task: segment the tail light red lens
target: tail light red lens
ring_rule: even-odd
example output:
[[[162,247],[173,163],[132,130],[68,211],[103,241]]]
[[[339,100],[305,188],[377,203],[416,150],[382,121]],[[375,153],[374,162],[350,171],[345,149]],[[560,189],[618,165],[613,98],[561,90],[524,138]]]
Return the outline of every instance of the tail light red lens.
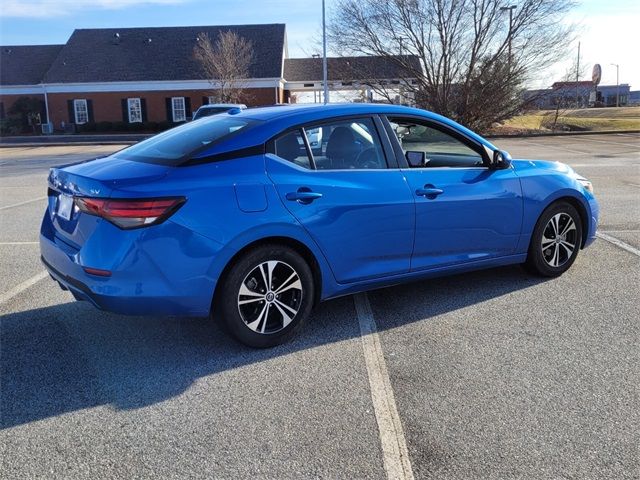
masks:
[[[159,224],[169,217],[187,200],[183,197],[131,199],[106,199],[82,197],[76,197],[75,202],[81,212],[104,218],[122,229],[130,229]]]

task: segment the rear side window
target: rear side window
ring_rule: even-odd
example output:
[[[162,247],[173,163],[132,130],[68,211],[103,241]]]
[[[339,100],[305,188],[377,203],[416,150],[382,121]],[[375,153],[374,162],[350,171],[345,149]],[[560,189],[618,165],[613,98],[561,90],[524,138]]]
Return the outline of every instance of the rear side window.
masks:
[[[247,128],[255,122],[250,120],[225,116],[212,116],[197,122],[192,122],[173,128],[118,152],[116,156],[123,159],[168,166],[178,166],[188,160],[192,155],[200,150],[239,133]]]
[[[275,140],[274,145],[276,155],[299,166],[309,169],[311,168],[311,164],[300,129],[285,134]]]
[[[309,142],[315,165],[318,170],[373,169],[386,169],[387,166],[381,142],[372,118],[363,118],[361,119],[338,119],[305,128],[305,132]]]

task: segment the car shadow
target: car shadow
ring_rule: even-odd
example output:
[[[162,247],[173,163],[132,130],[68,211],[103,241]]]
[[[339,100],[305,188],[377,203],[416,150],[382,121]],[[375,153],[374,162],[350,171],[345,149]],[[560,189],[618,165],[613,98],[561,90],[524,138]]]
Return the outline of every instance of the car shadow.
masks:
[[[133,409],[151,405],[181,394],[197,379],[298,351],[357,337],[359,333],[352,297],[345,297],[320,304],[308,323],[292,341],[272,349],[262,350],[249,349],[230,339],[214,322],[199,318],[126,317],[98,311],[85,302],[73,302],[0,316],[0,428],[6,428],[82,409],[105,405],[120,409]],[[430,318],[535,285],[543,280],[529,276],[518,267],[506,267],[402,285],[370,293],[376,315],[376,301],[383,301],[386,296],[405,299],[409,307],[378,320],[378,327],[382,330],[418,321],[428,322]]]

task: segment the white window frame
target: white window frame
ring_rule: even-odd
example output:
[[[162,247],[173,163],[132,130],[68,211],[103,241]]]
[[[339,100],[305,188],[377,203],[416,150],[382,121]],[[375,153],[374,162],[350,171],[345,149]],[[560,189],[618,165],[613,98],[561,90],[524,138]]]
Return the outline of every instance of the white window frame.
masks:
[[[217,103],[216,98],[215,96],[208,96],[208,104],[215,104]]]
[[[142,115],[141,98],[128,98],[127,101],[128,116],[128,120],[130,124],[135,123],[142,123],[143,121]]]
[[[74,111],[74,116],[75,124],[81,125],[82,124],[88,123],[89,119],[88,106],[86,99],[73,99]]]
[[[186,121],[186,106],[185,97],[171,97],[172,113],[172,119],[174,123],[182,122]]]

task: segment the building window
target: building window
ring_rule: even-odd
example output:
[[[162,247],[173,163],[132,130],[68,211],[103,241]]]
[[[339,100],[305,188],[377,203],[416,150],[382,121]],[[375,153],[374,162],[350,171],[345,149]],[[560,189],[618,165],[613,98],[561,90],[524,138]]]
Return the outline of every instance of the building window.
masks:
[[[214,104],[218,103],[216,101],[216,97],[214,96],[208,96],[208,104]]]
[[[172,97],[172,116],[173,122],[182,122],[186,121],[185,97]]]
[[[74,99],[73,103],[74,107],[75,123],[78,124],[84,124],[88,122],[88,114],[87,99]]]
[[[128,112],[128,117],[129,123],[142,123],[142,118],[141,99],[139,98],[127,98]]]

